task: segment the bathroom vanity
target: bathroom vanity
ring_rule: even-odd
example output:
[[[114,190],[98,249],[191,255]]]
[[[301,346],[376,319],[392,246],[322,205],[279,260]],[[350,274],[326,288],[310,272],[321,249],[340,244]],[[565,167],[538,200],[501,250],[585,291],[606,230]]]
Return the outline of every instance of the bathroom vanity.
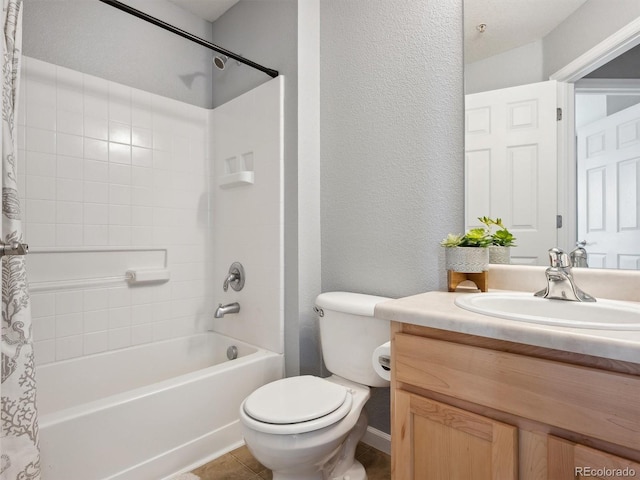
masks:
[[[522,322],[475,313],[456,306],[455,299],[464,293],[432,292],[383,303],[376,307],[376,317],[392,320],[392,476],[393,480],[459,478],[487,479],[554,480],[581,478],[640,478],[640,331],[599,330]]]

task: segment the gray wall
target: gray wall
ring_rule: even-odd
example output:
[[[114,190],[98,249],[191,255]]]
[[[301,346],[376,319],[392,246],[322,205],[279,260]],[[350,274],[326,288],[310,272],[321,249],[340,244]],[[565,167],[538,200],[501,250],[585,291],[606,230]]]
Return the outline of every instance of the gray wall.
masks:
[[[211,109],[213,103],[211,83],[212,67],[212,53],[207,49],[95,0],[24,0],[23,33],[23,53],[28,56],[188,103]],[[211,24],[164,0],[128,0],[126,3],[205,39],[212,41]]]
[[[544,38],[544,77],[548,77],[629,23],[640,15],[640,3],[636,0],[589,0],[571,16]]]
[[[297,67],[297,0],[242,0],[213,23],[213,42],[269,68],[275,69],[285,76],[284,125],[285,255],[285,351],[286,371],[288,375],[297,375],[299,370],[299,349],[297,253],[297,161],[298,84]],[[271,79],[268,75],[243,65],[239,66],[230,59],[224,71],[214,69],[214,105],[217,106]]]
[[[398,297],[444,288],[444,260],[438,243],[447,233],[461,231],[463,227],[463,75],[462,0],[442,2],[434,0],[321,0],[321,151],[322,291],[342,290]],[[380,389],[368,405],[370,425],[389,432],[388,390]]]

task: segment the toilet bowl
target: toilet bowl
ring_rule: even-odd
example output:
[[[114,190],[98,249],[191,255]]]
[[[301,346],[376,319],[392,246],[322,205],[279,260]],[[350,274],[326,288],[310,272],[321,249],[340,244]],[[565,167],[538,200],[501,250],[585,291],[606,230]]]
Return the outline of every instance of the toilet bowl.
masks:
[[[371,357],[376,347],[389,340],[389,322],[373,318],[374,305],[388,298],[342,292],[320,294],[316,300],[325,364],[334,374],[327,378],[304,376],[285,378],[260,387],[244,400],[240,409],[240,419],[246,444],[257,460],[272,471],[274,480],[366,480],[367,476],[361,464],[355,460],[355,448],[367,429],[367,418],[363,408],[370,396],[370,386],[381,387],[388,386],[388,382],[379,377],[373,370]]]

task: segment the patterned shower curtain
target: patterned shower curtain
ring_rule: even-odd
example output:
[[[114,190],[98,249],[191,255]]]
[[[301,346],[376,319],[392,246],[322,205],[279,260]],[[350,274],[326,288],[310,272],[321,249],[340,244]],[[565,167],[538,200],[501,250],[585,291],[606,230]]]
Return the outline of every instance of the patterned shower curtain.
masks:
[[[37,415],[35,401],[36,389],[30,307],[24,256],[3,256],[2,261],[2,312],[1,377],[0,391],[1,401],[0,480],[40,480]],[[3,0],[2,21],[3,32],[2,41],[2,131],[1,135],[2,155],[2,235],[4,243],[23,242],[17,186],[17,131],[16,124],[22,29],[22,0]]]

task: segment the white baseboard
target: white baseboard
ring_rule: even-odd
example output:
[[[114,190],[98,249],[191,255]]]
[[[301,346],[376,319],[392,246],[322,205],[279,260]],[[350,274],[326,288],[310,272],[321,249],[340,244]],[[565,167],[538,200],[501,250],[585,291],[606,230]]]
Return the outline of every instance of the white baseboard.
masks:
[[[391,435],[369,426],[362,439],[362,442],[387,454],[391,454]]]

